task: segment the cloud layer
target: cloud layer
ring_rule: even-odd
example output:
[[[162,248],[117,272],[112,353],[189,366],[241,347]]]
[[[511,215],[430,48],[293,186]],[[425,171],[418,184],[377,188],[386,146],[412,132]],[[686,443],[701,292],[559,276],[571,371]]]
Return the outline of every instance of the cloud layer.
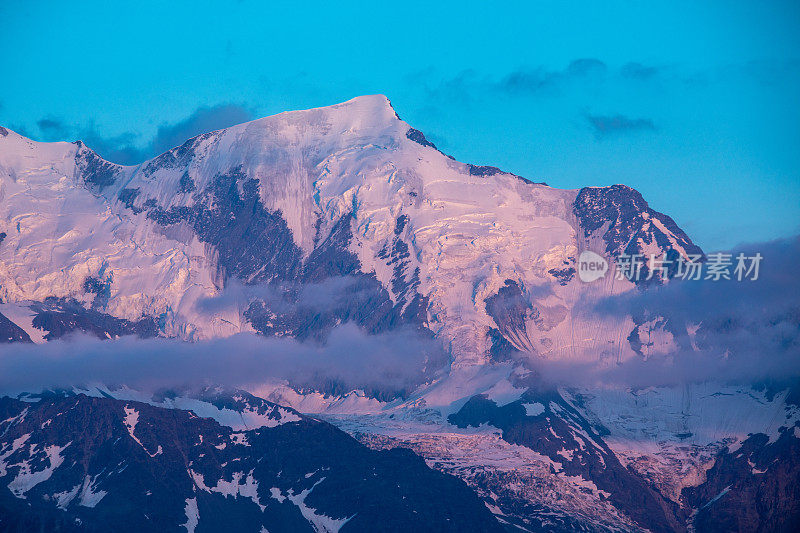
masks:
[[[111,341],[82,337],[53,341],[44,345],[15,344],[4,347],[0,363],[0,394],[15,394],[25,391],[34,392],[47,388],[65,388],[96,383],[123,385],[142,390],[155,390],[204,384],[246,388],[274,380],[286,380],[297,388],[310,388],[341,394],[360,388],[372,396],[386,399],[409,392],[433,375],[434,360],[441,364],[442,352],[436,343],[408,330],[369,336],[352,324],[345,324],[333,330],[324,343],[302,342],[288,338],[268,338],[247,334],[197,343],[188,343],[172,339],[141,339],[126,337]]]
[[[609,115],[597,115],[587,114],[586,118],[598,138],[602,138],[607,136],[631,132],[644,131],[654,131],[656,128],[652,120],[644,118],[630,118],[621,114]]]
[[[776,383],[793,383],[800,379],[800,281],[800,236],[795,238],[747,246],[731,251],[734,260],[739,251],[750,257],[757,252],[763,255],[758,280],[673,281],[663,286],[631,291],[595,302],[583,302],[581,311],[605,317],[614,316],[621,320],[631,315],[637,323],[659,321],[674,340],[675,349],[667,353],[629,360],[612,366],[604,364],[539,361],[533,367],[548,380],[563,384],[639,387],[683,384],[711,380],[747,384]]]
[[[289,338],[269,338],[248,334],[191,344],[176,340],[123,338],[109,342],[80,337],[37,345],[5,345],[0,360],[0,394],[84,385],[96,382],[149,390],[209,384],[248,388],[276,379],[289,381],[294,387],[314,389],[339,394],[360,388],[372,396],[388,399],[409,393],[447,367],[447,355],[436,341],[409,329],[371,336],[351,323],[333,328],[323,342],[302,342]],[[657,321],[674,340],[674,350],[610,365],[587,354],[578,362],[523,357],[519,360],[549,382],[561,385],[628,387],[670,386],[709,381],[748,384],[787,384],[800,379],[800,237],[731,250],[734,259],[739,250],[749,256],[760,252],[763,256],[758,281],[675,281],[645,290],[635,290],[596,301],[580,302],[574,313],[616,318],[621,325],[631,315],[638,324]],[[218,297],[200,302],[207,312],[247,305],[253,298],[268,299],[276,305],[288,305],[270,288],[231,285]],[[300,288],[299,300],[323,309],[353,281],[346,278],[336,278],[325,283]],[[534,288],[539,298],[548,296],[549,286]]]

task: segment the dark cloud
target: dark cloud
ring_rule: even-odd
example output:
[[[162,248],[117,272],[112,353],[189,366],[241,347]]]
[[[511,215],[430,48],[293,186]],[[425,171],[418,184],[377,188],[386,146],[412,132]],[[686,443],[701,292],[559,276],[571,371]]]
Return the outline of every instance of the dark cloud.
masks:
[[[647,66],[637,62],[629,62],[621,68],[620,72],[623,77],[641,80],[647,80],[652,78],[660,71],[657,67]]]
[[[542,68],[522,69],[512,72],[499,82],[494,84],[495,89],[512,93],[520,93],[524,92],[533,93],[542,91],[559,89],[562,85],[570,81],[581,79],[602,77],[608,68],[602,61],[591,58],[573,60],[565,69],[553,71]]]
[[[594,58],[582,58],[573,61],[569,64],[564,74],[571,77],[575,77],[591,75],[601,75],[606,72],[607,68],[604,62]]]
[[[241,105],[223,104],[216,106],[199,108],[184,120],[174,124],[162,124],[153,138],[147,142],[141,143],[138,135],[131,132],[126,132],[116,136],[108,136],[101,134],[93,122],[81,127],[74,127],[55,117],[48,116],[37,121],[38,134],[31,135],[24,129],[14,129],[23,135],[47,142],[80,140],[104,158],[115,163],[126,165],[138,164],[183,143],[188,139],[206,132],[224,128],[254,119],[253,111]]]
[[[173,124],[165,124],[159,127],[156,135],[150,143],[149,152],[151,156],[159,154],[179,145],[188,139],[203,133],[228,127],[254,119],[252,110],[239,105],[226,104],[212,107],[200,107],[191,115],[183,121]]]
[[[558,79],[557,73],[546,71],[542,69],[524,69],[510,73],[497,84],[497,88],[503,90],[514,93],[525,92],[537,92],[546,89],[554,88]]]
[[[69,130],[63,122],[55,118],[43,118],[36,123],[42,135],[42,139],[48,142],[54,141],[63,140],[65,136],[69,135]]]
[[[138,138],[135,134],[128,132],[117,136],[109,137],[102,136],[94,127],[81,129],[77,134],[77,138],[83,141],[88,146],[104,158],[115,163],[126,165],[132,165],[137,164],[145,160],[154,155],[151,150],[139,148],[136,142]]]
[[[655,125],[651,119],[643,118],[630,118],[620,114],[612,115],[598,115],[586,114],[586,119],[594,130],[596,137],[601,138],[613,135],[632,132],[647,131],[652,131],[656,130]]]
[[[537,66],[519,68],[499,78],[485,75],[471,69],[463,70],[456,75],[442,79],[436,79],[436,71],[432,69],[424,69],[407,77],[407,83],[416,88],[422,88],[428,99],[444,100],[450,108],[454,102],[462,104],[476,103],[487,97],[508,96],[551,95],[559,94],[573,84],[599,84],[606,78],[607,66],[602,61],[592,58],[585,58],[572,61],[562,69],[553,69]],[[431,112],[436,112],[435,107]]]
[[[81,127],[71,127],[59,118],[53,117],[46,117],[37,121],[38,134],[33,135],[36,139],[46,142],[71,141],[80,139],[106,159],[122,164],[134,164],[146,159],[148,152],[136,146],[137,137],[131,133],[127,133],[113,137],[105,137],[98,132],[93,122]],[[25,136],[30,137],[29,132],[23,130],[18,132]]]
[[[345,393],[360,388],[374,396],[386,398],[407,393],[431,377],[436,364],[441,363],[443,353],[437,343],[410,330],[398,330],[387,334],[368,335],[353,324],[347,323],[333,330],[324,343],[302,342],[289,338],[269,338],[248,334],[202,342],[190,343],[172,339],[138,339],[131,336],[108,342],[85,337],[53,341],[43,345],[11,345],[4,348],[0,364],[0,394],[16,394],[20,392],[37,392],[46,388],[63,388],[100,383],[110,386],[127,385],[133,388],[150,391],[210,384],[242,388],[254,387],[271,380],[286,380],[296,387]]]

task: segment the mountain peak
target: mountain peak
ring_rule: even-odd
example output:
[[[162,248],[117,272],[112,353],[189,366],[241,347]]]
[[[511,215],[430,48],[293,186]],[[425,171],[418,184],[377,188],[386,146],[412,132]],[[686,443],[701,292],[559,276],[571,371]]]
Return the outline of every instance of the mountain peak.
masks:
[[[374,94],[370,95],[366,95],[358,96],[344,102],[330,106],[334,108],[345,107],[362,110],[370,110],[379,113],[389,111],[394,116],[396,116],[395,111],[388,97],[382,94]]]
[[[373,128],[377,126],[391,126],[401,119],[394,109],[390,101],[385,95],[379,94],[359,96],[338,104],[308,110],[309,113],[322,112],[336,117],[335,122],[343,121],[354,128]]]

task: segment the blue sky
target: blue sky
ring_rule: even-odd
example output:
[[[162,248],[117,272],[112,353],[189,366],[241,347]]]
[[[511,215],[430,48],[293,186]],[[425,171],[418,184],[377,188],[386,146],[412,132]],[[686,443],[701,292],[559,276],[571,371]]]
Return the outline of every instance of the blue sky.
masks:
[[[668,213],[707,251],[799,233],[800,223],[800,2],[535,2],[476,4],[465,2],[235,2],[228,4],[205,2],[68,3],[4,0],[0,5],[0,123],[38,140],[85,140],[108,159],[133,163],[203,131],[287,110],[329,105],[363,94],[386,93],[401,117],[459,160],[494,166],[565,189],[622,182],[640,190],[655,209]]]

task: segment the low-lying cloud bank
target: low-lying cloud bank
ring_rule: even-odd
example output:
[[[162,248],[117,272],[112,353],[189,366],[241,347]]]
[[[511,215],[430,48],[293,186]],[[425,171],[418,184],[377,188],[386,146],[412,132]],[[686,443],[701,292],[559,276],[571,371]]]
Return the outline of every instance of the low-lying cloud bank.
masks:
[[[385,334],[369,335],[350,323],[334,328],[325,343],[303,342],[288,338],[266,338],[251,334],[242,334],[204,342],[188,343],[173,339],[141,339],[130,337],[107,341],[84,337],[53,341],[44,345],[16,344],[5,346],[0,361],[0,394],[12,394],[101,383],[111,386],[122,385],[149,391],[206,384],[245,388],[272,380],[286,380],[295,387],[322,390],[338,394],[361,388],[374,397],[386,399],[409,392],[425,381],[442,364],[443,352],[433,340],[422,338],[412,330],[400,330]]]
[[[365,290],[358,282],[357,278],[350,276],[335,276],[316,283],[278,283],[247,285],[234,279],[228,282],[223,290],[215,295],[200,299],[197,304],[198,311],[205,313],[215,313],[228,309],[244,310],[255,301],[261,301],[267,303],[271,311],[282,314],[294,313],[301,309],[316,311],[324,311],[346,299],[359,298],[359,292]]]
[[[735,268],[736,256],[741,250],[747,257],[759,252],[763,255],[758,280],[720,280],[676,281],[646,290],[636,290],[606,298],[598,302],[584,303],[582,311],[598,316],[633,317],[637,324],[646,323],[671,334],[674,345],[673,349],[617,364],[573,363],[540,361],[533,367],[548,381],[564,384],[597,385],[616,385],[636,387],[683,384],[710,380],[745,384],[797,382],[800,378],[800,236],[794,238],[747,246],[731,251]]]

